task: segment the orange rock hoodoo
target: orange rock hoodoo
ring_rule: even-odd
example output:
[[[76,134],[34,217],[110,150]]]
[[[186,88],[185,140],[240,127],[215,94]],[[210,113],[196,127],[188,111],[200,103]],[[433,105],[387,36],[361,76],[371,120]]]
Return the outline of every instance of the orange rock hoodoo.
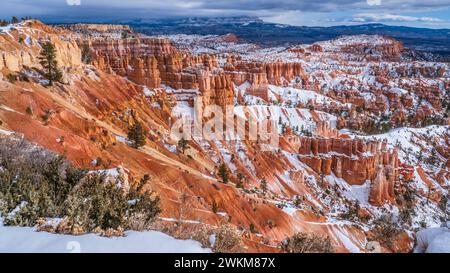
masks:
[[[150,88],[158,88],[162,83],[176,89],[194,89],[198,88],[205,99],[206,104],[216,104],[220,106],[232,105],[234,93],[230,77],[219,71],[214,70],[217,66],[217,60],[215,56],[205,54],[196,56],[181,52],[173,46],[169,40],[165,39],[143,38],[145,39],[133,38],[135,39],[117,40],[109,40],[107,39],[91,41],[90,45],[95,54],[95,65],[101,69],[107,71],[112,71],[122,76],[127,76],[129,80],[141,85],[144,85]]]
[[[271,63],[253,62],[237,61],[234,56],[229,56],[227,62],[224,66],[224,69],[228,75],[230,75],[232,80],[236,85],[240,85],[246,82],[248,82],[252,85],[246,90],[248,94],[260,97],[268,101],[268,84],[279,85],[286,85],[297,77],[298,78],[296,87],[303,88],[301,87],[307,88],[309,80],[300,63],[295,63],[275,62]]]
[[[268,63],[252,62],[236,61],[234,58],[230,57],[224,68],[228,73],[233,75],[232,77],[234,82],[239,85],[247,81],[254,84],[264,84],[268,83],[276,85],[282,85],[292,81],[295,77],[299,77],[306,82],[308,79],[300,63],[290,63],[280,62]]]
[[[392,201],[395,196],[394,191],[395,182],[398,175],[398,158],[396,150],[390,151],[387,148],[385,142],[368,142],[358,139],[326,138],[296,137],[290,137],[289,141],[292,147],[297,147],[299,155],[299,160],[303,162],[319,174],[328,175],[334,174],[337,178],[341,178],[351,185],[362,185],[368,181],[372,184],[369,198],[369,202],[373,205],[381,205],[388,201]]]

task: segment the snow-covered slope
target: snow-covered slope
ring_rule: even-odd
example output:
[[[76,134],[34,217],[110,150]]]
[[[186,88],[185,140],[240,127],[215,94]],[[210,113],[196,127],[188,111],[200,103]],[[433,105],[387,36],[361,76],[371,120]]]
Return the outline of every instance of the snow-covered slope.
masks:
[[[136,253],[207,253],[211,251],[201,247],[200,243],[192,240],[178,240],[163,233],[154,231],[139,232],[131,231],[125,232],[126,237],[117,237],[109,238],[103,237],[93,234],[88,234],[79,236],[55,234],[44,232],[36,232],[34,228],[3,226],[1,217],[0,220],[0,252],[5,253],[80,253]]]
[[[418,253],[424,253],[422,252],[431,253],[450,253],[450,222],[447,222],[447,226],[445,226],[438,228],[433,228],[422,230],[417,233],[417,245],[413,252]]]

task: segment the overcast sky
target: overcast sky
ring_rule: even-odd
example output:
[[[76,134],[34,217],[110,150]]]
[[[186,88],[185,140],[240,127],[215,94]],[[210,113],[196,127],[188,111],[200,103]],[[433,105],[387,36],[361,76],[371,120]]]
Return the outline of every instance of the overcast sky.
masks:
[[[378,23],[436,28],[450,28],[450,0],[323,0],[319,1],[313,0],[190,0],[186,1],[176,0],[1,0],[0,9],[0,18],[8,18],[14,15],[22,17],[31,16],[46,20],[75,20],[107,21],[113,19],[127,19],[173,17],[206,16],[214,17],[247,15],[248,16],[258,16],[266,21],[294,25],[323,26],[349,24]]]

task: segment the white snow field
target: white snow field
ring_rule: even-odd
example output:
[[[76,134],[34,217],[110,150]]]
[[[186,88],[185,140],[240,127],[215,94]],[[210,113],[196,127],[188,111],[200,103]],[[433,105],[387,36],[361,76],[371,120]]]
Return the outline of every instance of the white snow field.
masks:
[[[45,232],[37,232],[34,228],[22,227],[4,226],[0,217],[0,253],[131,253],[208,253],[212,251],[206,248],[202,248],[199,242],[191,240],[179,240],[157,231],[147,231],[143,232],[129,231],[125,232],[126,236],[109,238],[103,237],[93,234],[89,234],[77,236],[56,234]]]
[[[438,228],[431,228],[422,230],[417,233],[417,245],[414,250],[415,253],[450,253],[450,220],[446,225]]]

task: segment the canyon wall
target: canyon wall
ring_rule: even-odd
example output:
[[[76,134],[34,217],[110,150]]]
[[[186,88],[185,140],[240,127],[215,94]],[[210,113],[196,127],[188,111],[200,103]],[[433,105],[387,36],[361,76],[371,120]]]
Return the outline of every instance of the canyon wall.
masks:
[[[398,174],[398,168],[399,162],[396,150],[388,150],[385,142],[380,142],[376,141],[368,142],[358,139],[332,138],[316,138],[291,136],[288,141],[291,146],[297,149],[299,160],[305,163],[317,173],[321,175],[334,175],[336,178],[345,180],[349,185],[362,185],[369,181],[371,188],[369,202],[373,205],[379,206],[389,201],[392,201],[395,196],[394,189]]]
[[[180,51],[174,47],[168,39],[144,38],[135,38],[124,40],[112,40],[104,39],[89,41],[88,44],[94,53],[95,57],[94,65],[105,71],[111,71],[126,77],[137,84],[144,85],[150,88],[158,88],[162,84],[175,89],[199,89],[204,99],[205,104],[216,104],[222,107],[233,104],[234,91],[230,77],[217,69],[217,60],[215,56],[206,54],[198,55],[193,55]]]

